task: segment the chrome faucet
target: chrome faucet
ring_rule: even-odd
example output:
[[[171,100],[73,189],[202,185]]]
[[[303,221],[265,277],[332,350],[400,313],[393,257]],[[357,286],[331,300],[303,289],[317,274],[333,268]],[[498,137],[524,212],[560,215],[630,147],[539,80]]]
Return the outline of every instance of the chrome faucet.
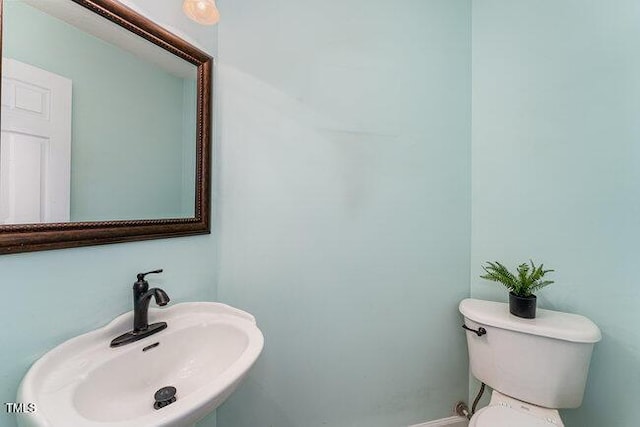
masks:
[[[148,325],[148,309],[152,297],[154,297],[156,304],[160,306],[167,305],[170,299],[164,290],[157,288],[149,289],[149,285],[145,278],[146,275],[151,274],[163,273],[163,269],[159,269],[145,273],[138,273],[137,280],[133,286],[134,314],[133,330],[115,338],[111,342],[110,347],[119,347],[139,340],[159,332],[167,327],[166,322],[161,322]]]

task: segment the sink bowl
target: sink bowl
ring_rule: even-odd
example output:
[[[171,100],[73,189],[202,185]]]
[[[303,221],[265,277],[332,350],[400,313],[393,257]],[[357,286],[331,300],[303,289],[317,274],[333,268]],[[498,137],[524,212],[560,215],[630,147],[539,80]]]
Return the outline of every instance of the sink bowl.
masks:
[[[47,353],[32,366],[24,378],[18,390],[17,402],[35,403],[37,411],[18,415],[19,427],[162,427],[183,427],[192,425],[219,406],[240,384],[262,351],[264,339],[252,315],[223,304],[199,302],[177,304],[164,309],[149,308],[149,323],[161,321],[168,323],[167,329],[133,343],[113,349],[109,344],[112,339],[131,329],[133,316],[132,312],[120,316],[104,327],[69,340]],[[159,409],[154,409],[154,393],[165,387],[176,387],[176,401]]]

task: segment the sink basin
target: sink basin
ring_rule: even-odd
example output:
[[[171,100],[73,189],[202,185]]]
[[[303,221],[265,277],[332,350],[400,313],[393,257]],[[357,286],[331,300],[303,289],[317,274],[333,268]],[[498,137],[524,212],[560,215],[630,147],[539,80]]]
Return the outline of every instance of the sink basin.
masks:
[[[69,340],[47,353],[33,365],[24,378],[18,390],[17,402],[35,403],[37,411],[18,415],[18,425],[22,427],[107,427],[183,427],[192,425],[219,406],[235,389],[244,378],[262,351],[264,339],[252,315],[223,304],[200,302],[177,304],[164,309],[149,308],[149,322],[167,321],[167,329],[133,343],[113,349],[109,344],[112,339],[131,329],[133,316],[132,312],[120,316],[104,327]],[[159,409],[154,409],[154,393],[165,387],[175,387],[176,401]]]

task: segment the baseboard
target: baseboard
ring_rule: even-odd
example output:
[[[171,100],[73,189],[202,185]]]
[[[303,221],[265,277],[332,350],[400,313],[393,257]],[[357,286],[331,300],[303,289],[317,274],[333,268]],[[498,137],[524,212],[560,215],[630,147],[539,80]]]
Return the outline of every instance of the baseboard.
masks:
[[[468,421],[465,417],[455,416],[447,418],[414,425],[409,427],[468,427]]]

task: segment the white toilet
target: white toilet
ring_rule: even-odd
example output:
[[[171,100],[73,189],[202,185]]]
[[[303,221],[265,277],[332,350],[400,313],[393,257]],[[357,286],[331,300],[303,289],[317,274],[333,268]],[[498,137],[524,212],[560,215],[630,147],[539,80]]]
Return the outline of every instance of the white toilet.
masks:
[[[476,412],[471,419],[469,427],[560,427],[564,426],[557,409],[579,407],[582,402],[593,347],[601,338],[600,330],[593,322],[583,316],[539,309],[535,319],[523,319],[511,315],[507,304],[473,299],[464,299],[458,307],[464,317],[467,339],[471,372],[473,376],[493,389],[490,404]]]

